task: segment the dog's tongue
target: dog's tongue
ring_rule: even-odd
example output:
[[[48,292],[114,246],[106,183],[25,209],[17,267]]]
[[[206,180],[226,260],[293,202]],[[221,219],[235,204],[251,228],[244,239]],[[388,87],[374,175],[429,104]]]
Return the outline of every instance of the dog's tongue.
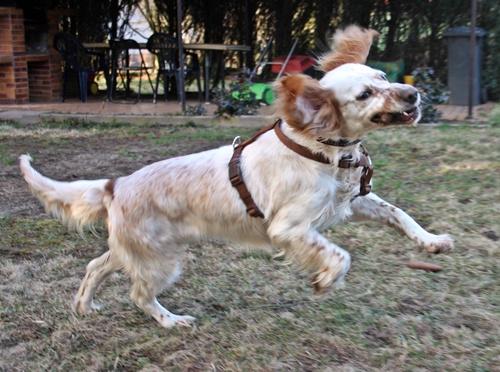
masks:
[[[393,118],[393,114],[391,113],[384,113],[380,115],[380,121],[385,124],[388,124],[392,122]]]

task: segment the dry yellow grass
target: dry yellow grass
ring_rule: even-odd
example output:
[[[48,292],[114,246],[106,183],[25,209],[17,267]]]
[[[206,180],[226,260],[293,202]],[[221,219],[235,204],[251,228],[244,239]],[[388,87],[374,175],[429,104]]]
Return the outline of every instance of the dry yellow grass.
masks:
[[[195,329],[164,330],[132,305],[128,297],[128,283],[123,275],[115,274],[97,295],[106,306],[101,312],[79,318],[71,313],[70,303],[89,260],[105,251],[105,236],[82,238],[65,230],[58,222],[48,218],[28,193],[17,172],[14,159],[26,150],[34,156],[36,166],[48,175],[68,180],[125,174],[156,159],[229,143],[234,135],[249,131],[230,129],[111,126],[97,126],[47,125],[35,131],[8,123],[0,127],[0,370],[267,370],[371,370],[396,371],[435,370],[488,371],[499,370],[499,277],[500,193],[499,182],[500,128],[496,126],[479,128],[460,126],[392,130],[371,134],[367,143],[376,165],[374,190],[388,200],[402,207],[433,232],[448,232],[456,238],[456,249],[445,255],[429,256],[391,229],[373,224],[350,224],[332,229],[327,236],[353,253],[353,265],[344,288],[316,298],[305,275],[260,251],[249,251],[230,244],[216,242],[190,246],[187,268],[179,285],[162,295],[160,300],[172,311],[194,315],[199,319]],[[404,265],[410,258],[438,263],[445,269],[437,274],[411,270]]]

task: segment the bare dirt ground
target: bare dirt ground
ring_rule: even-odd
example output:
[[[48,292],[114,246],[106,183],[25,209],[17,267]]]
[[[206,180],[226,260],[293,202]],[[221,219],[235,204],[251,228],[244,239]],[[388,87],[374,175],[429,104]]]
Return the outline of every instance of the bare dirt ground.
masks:
[[[445,255],[430,256],[391,229],[371,223],[342,225],[325,232],[329,238],[350,251],[354,262],[345,287],[319,297],[313,294],[307,275],[262,251],[250,251],[230,243],[204,243],[190,246],[183,278],[177,286],[163,293],[160,299],[172,312],[193,314],[198,320],[194,329],[163,329],[134,306],[129,299],[126,275],[115,273],[96,296],[105,306],[102,311],[82,318],[71,313],[70,303],[89,261],[106,250],[104,230],[98,236],[74,234],[46,215],[17,173],[16,157],[28,151],[34,158],[34,165],[44,174],[62,180],[124,176],[149,162],[230,143],[235,134],[249,135],[247,129],[133,126],[116,124],[90,125],[83,123],[48,124],[30,127],[0,122],[0,370],[312,370],[352,371],[357,370],[411,371],[428,370],[499,371],[499,283],[500,189],[497,182],[500,169],[500,126],[477,128],[454,126],[380,131],[369,136],[367,143],[376,165],[374,190],[385,199],[404,208],[430,231],[454,235],[457,248]],[[438,263],[445,269],[434,274],[409,269],[403,264],[412,258]]]

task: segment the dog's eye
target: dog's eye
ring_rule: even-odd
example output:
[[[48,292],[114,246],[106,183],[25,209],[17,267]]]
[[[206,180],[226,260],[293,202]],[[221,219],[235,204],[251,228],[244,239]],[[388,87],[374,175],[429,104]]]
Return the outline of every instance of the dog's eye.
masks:
[[[365,100],[369,98],[372,94],[372,91],[368,89],[356,97],[357,100]]]
[[[380,76],[382,80],[388,81],[388,79],[386,75],[387,74],[381,74]]]

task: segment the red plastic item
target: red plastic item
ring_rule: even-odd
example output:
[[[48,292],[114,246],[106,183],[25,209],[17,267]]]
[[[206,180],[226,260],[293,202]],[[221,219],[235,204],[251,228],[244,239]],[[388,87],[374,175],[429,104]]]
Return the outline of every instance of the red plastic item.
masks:
[[[301,73],[305,71],[311,67],[315,65],[316,61],[312,57],[304,55],[292,55],[288,62],[288,63],[284,71],[286,73]],[[282,67],[282,65],[286,59],[286,56],[281,56],[273,59],[272,62],[273,62],[272,67],[272,72],[278,74]]]

